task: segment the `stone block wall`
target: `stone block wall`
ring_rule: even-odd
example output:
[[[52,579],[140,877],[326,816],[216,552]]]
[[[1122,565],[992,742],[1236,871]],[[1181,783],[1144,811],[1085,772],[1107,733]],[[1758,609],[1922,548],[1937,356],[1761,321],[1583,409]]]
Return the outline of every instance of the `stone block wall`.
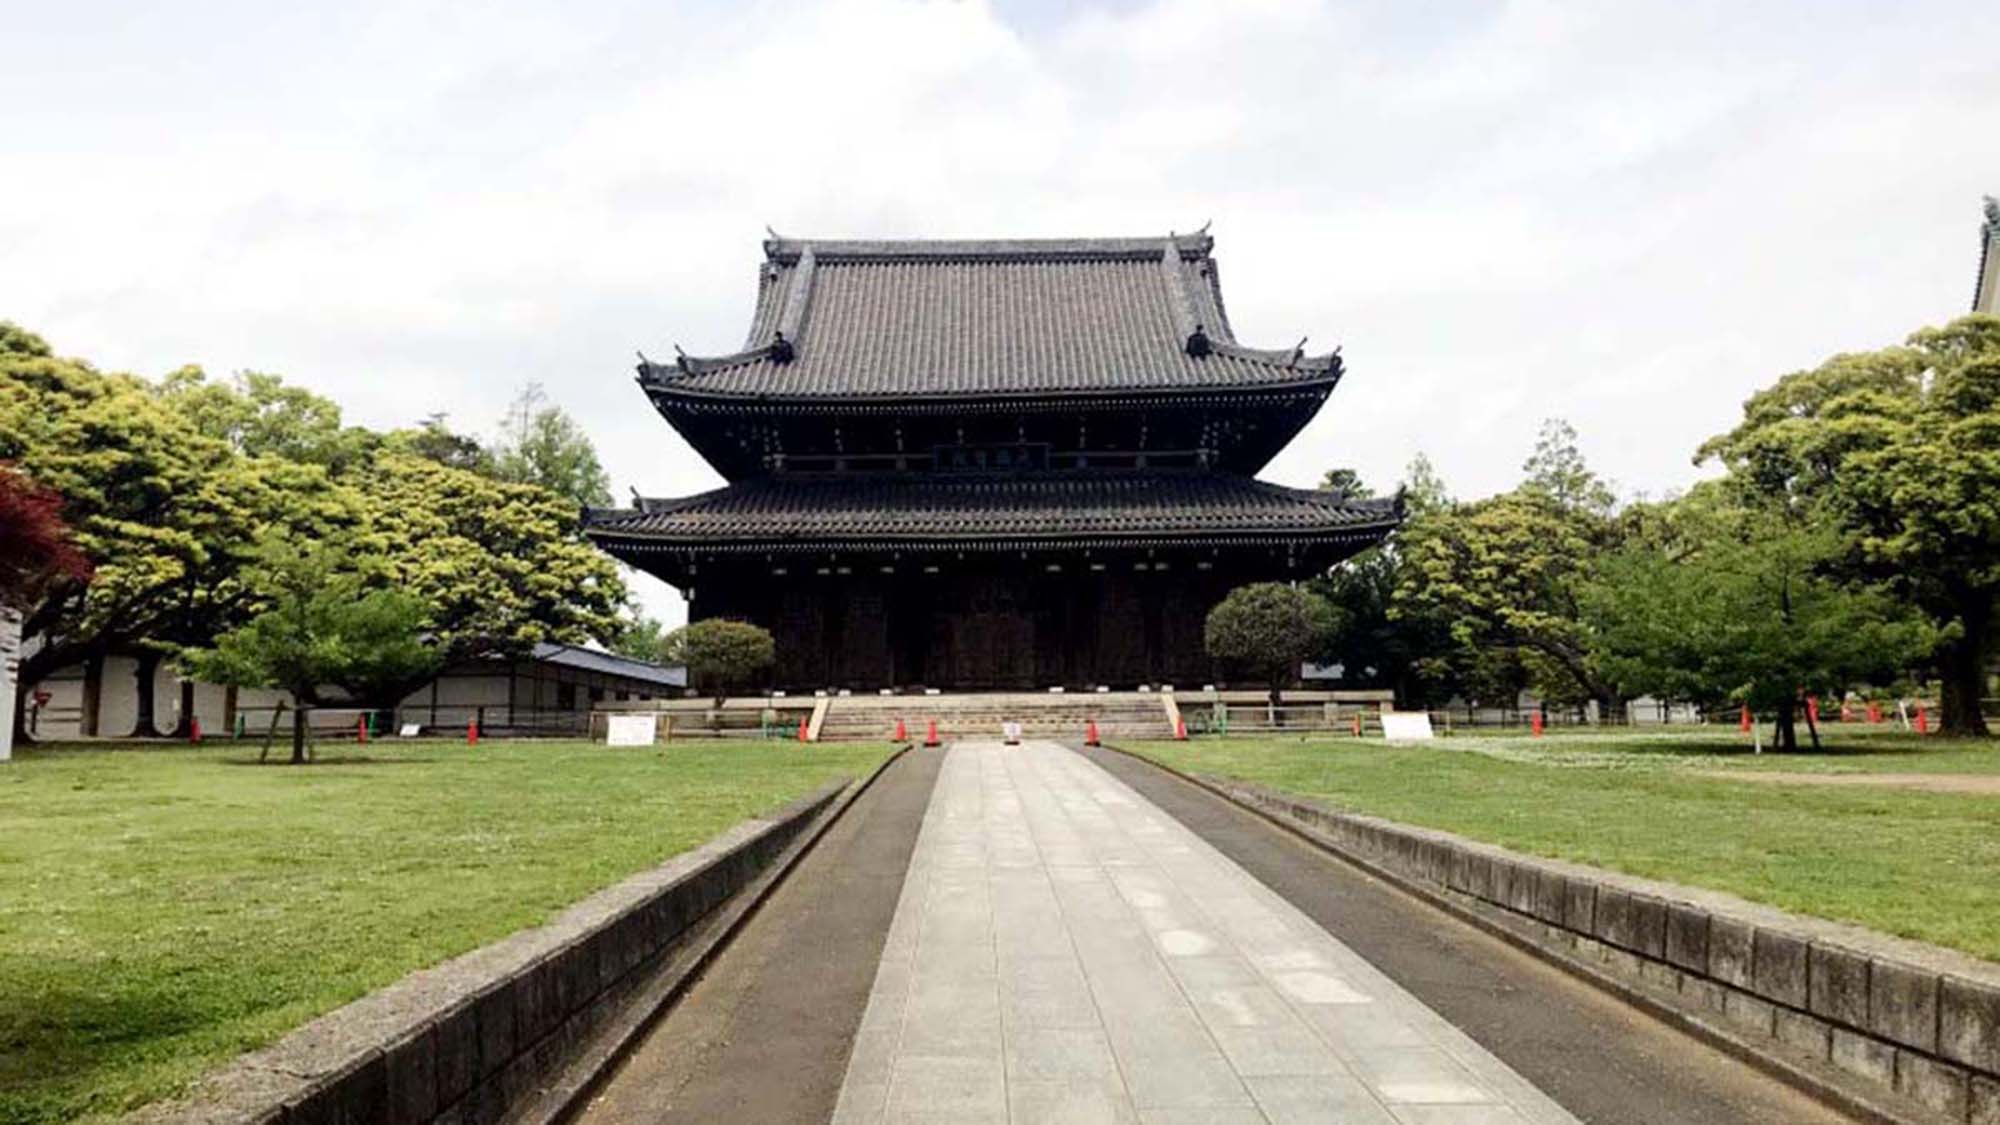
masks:
[[[1798,916],[1724,895],[1516,853],[1443,833],[1332,810],[1252,785],[1211,778],[1205,782],[1232,799],[1294,825],[1363,864],[1498,913],[1511,932],[1596,963],[1693,1016],[1722,1024],[1745,1040],[1781,1046],[1789,1056],[1824,1065],[1950,1121],[2000,1125],[2000,966],[1951,951],[1819,919]]]

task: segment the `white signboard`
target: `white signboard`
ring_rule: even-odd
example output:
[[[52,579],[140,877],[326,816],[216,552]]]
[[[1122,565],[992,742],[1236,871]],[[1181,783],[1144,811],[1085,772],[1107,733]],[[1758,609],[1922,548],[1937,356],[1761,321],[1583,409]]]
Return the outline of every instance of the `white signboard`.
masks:
[[[1008,721],[1003,723],[1003,737],[1006,744],[1015,745],[1021,741],[1021,734],[1022,728],[1020,723],[1015,721]]]
[[[615,714],[607,716],[607,746],[649,746],[655,743],[656,719],[653,713],[637,714]]]
[[[406,738],[414,738],[419,736],[421,732],[421,725],[416,723],[407,723],[400,726],[399,731],[399,737]]]
[[[1428,712],[1399,712],[1385,711],[1379,716],[1385,739],[1392,741],[1426,741],[1434,738]]]

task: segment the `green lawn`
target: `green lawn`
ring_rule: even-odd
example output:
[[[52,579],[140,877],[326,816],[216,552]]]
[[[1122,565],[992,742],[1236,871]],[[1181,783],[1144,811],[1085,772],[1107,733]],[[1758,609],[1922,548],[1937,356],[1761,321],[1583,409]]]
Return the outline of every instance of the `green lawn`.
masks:
[[[1732,754],[1728,738],[1577,735],[1544,738],[1463,738],[1440,741],[1432,748],[1390,748],[1375,740],[1246,738],[1123,744],[1186,771],[1237,777],[1348,809],[1448,831],[1524,851],[1730,892],[1794,911],[1847,921],[2000,959],[2000,798],[1881,788],[1749,783],[1701,775],[1705,769],[1759,768],[1991,773],[2000,750],[1886,735],[1881,746],[1856,741],[1841,755],[1824,757]]]
[[[545,919],[590,892],[705,841],[744,817],[775,808],[838,776],[863,774],[889,753],[882,744],[678,743],[656,750],[611,750],[583,743],[486,743],[474,749],[451,743],[347,747],[308,767],[256,766],[254,748],[82,750],[30,749],[0,768],[0,1123],[50,1122],[111,1115],[170,1092],[203,1069],[403,975]]]
[[[1733,727],[1677,728],[1605,731],[1566,728],[1538,740],[1513,731],[1458,732],[1449,743],[1494,751],[1545,756],[1552,761],[1597,760],[1609,765],[1683,765],[1703,769],[1746,769],[1791,772],[1838,773],[1887,773],[2000,774],[2000,741],[1923,737],[1881,726],[1827,724],[1822,730],[1824,750],[1785,754],[1770,751],[1768,726],[1764,731],[1764,753],[1755,753],[1750,737]]]

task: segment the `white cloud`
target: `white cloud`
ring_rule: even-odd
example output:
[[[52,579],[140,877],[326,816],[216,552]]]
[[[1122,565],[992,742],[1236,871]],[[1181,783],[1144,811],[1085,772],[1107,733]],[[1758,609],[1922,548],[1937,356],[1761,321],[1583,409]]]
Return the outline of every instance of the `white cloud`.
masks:
[[[619,486],[672,495],[717,482],[647,408],[628,379],[633,348],[723,350],[741,342],[763,224],[800,236],[1147,233],[1214,220],[1233,321],[1253,343],[1343,343],[1353,374],[1268,476],[1300,484],[1343,463],[1386,485],[1421,448],[1463,494],[1508,486],[1542,416],[1569,416],[1601,468],[1628,487],[1657,493],[1693,479],[1688,457],[1754,387],[1836,350],[1877,345],[1962,310],[1969,295],[1977,194],[2000,189],[2000,74],[1983,48],[1991,13],[1972,2],[1845,8],[1816,4],[1318,4],[1295,0],[1170,0],[1105,7],[858,0],[739,7],[522,3],[353,5],[338,9],[41,6],[9,18],[9,67],[0,73],[0,311],[107,365],[157,372],[185,362],[278,371],[339,398],[359,421],[388,426],[446,409],[463,425],[490,426],[516,385],[537,379],[595,435]]]

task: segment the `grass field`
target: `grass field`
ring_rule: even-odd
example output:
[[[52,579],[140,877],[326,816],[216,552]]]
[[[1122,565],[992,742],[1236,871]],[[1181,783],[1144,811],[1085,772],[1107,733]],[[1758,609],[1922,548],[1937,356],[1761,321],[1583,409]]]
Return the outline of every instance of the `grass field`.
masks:
[[[2000,747],[1886,735],[1842,739],[1838,754],[1754,755],[1712,735],[1571,735],[1540,739],[1484,737],[1444,740],[1425,748],[1397,748],[1349,739],[1246,738],[1124,744],[1127,748],[1191,772],[1240,778],[1356,811],[1452,832],[1530,853],[1612,868],[1632,874],[1719,889],[1798,912],[1839,919],[2000,960],[2000,797],[1920,792],[1893,788],[1751,783],[1713,776],[1711,770],[1762,770],[1993,774]]]
[[[455,744],[373,745],[323,753],[320,763],[302,768],[254,765],[255,749],[28,750],[0,769],[0,1122],[15,1125],[108,1116],[168,1093],[203,1069],[403,975],[537,922],[592,891],[700,843],[741,819],[779,806],[833,778],[869,771],[889,753],[882,744],[720,743],[625,751],[574,743],[487,743],[475,749]]]

